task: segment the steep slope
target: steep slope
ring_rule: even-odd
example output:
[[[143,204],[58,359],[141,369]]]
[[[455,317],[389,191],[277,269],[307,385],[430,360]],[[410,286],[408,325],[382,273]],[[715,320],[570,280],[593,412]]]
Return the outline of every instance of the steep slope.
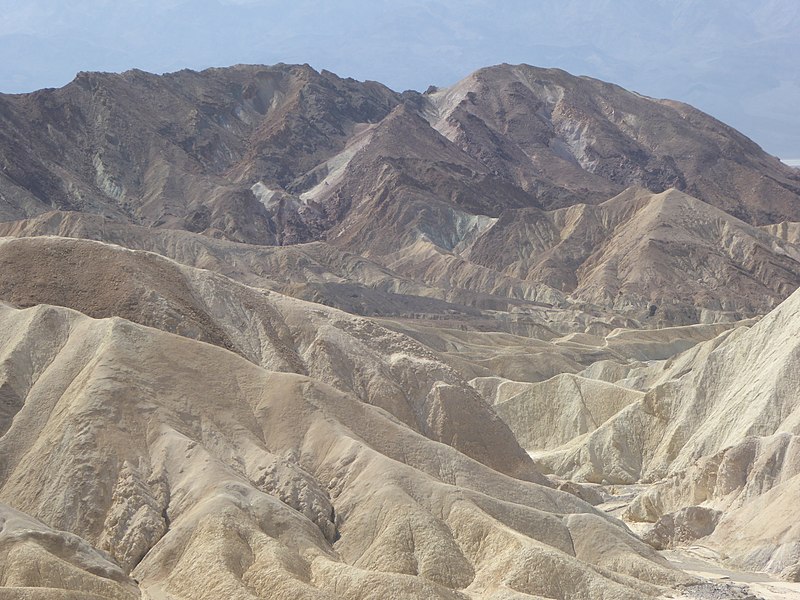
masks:
[[[718,549],[729,562],[743,569],[773,571],[792,581],[798,581],[798,563],[797,552],[800,547],[800,533],[794,524],[791,508],[799,502],[800,466],[798,462],[798,436],[783,432],[770,436],[760,437],[752,436],[715,454],[702,458],[688,468],[678,471],[639,494],[626,510],[626,519],[653,524],[644,537],[659,546],[672,546],[684,541],[693,542],[692,538],[680,540],[681,515],[690,510],[715,516],[711,527],[703,532],[705,545]]]
[[[475,230],[486,226],[492,220],[474,215],[495,216],[503,209],[537,205],[534,198],[510,182],[494,173],[485,165],[471,157],[435,130],[409,106],[399,106],[375,127],[369,141],[350,161],[339,185],[332,185],[318,200],[329,205],[332,199],[350,199],[346,212],[342,212],[340,223],[329,232],[327,237],[332,243],[365,255],[383,255],[423,239],[450,251]]]
[[[550,212],[528,209],[508,212],[475,239],[463,255],[472,262],[493,267],[510,276],[529,281],[539,281],[560,290],[579,300],[630,314],[642,322],[655,321],[662,325],[722,318],[741,318],[768,312],[800,285],[800,251],[794,244],[749,225],[716,208],[673,189],[657,194],[633,188],[597,206],[580,205]]]
[[[796,433],[799,417],[796,394],[799,353],[797,329],[800,324],[800,292],[795,292],[790,298],[750,328],[742,327],[706,343],[712,349],[668,381],[657,386],[640,401],[631,405],[602,427],[552,461],[561,469],[575,469],[587,475],[616,473],[622,480],[653,479],[687,467],[701,457],[714,454],[751,436],[765,436],[780,432]]]
[[[641,398],[643,393],[604,382],[587,379],[571,374],[561,374],[543,382],[526,384],[503,382],[495,387],[494,395],[495,411],[511,428],[520,444],[529,451],[545,450],[557,447],[596,429],[623,409]]]
[[[647,537],[660,547],[689,542],[700,534],[705,544],[718,549],[723,557],[741,568],[773,571],[796,580],[797,550],[800,544],[791,509],[798,500],[796,437],[800,434],[800,409],[797,396],[800,353],[798,330],[800,326],[800,291],[796,293],[756,324],[733,329],[666,362],[652,389],[593,431],[577,437],[558,448],[537,454],[537,461],[563,476],[616,483],[649,482],[655,484],[640,493],[625,513],[628,519],[655,523]],[[702,517],[707,523],[701,533],[692,533],[691,521]]]
[[[5,504],[0,503],[0,583],[1,595],[5,598],[77,599],[98,600],[102,599],[135,600],[140,598],[140,593],[134,580],[128,576],[109,557],[98,551],[74,534],[56,531]]]
[[[776,224],[761,227],[766,231],[788,242],[796,245],[800,245],[800,223],[784,221]]]
[[[525,65],[500,65],[479,70],[451,88],[429,94],[431,124],[466,151],[536,195],[547,209],[572,205],[576,196],[582,201],[601,201],[628,186],[639,185],[657,193],[674,186],[747,222],[761,224],[798,220],[800,183],[795,172],[735,130],[689,106],[675,101],[649,99],[608,83],[585,77],[576,77],[558,69],[541,69]]]
[[[381,85],[343,80],[328,72],[318,73],[309,67],[280,65],[273,67],[242,66],[157,76],[134,70],[122,74],[82,73],[65,88],[14,96],[0,96],[2,168],[0,188],[4,196],[0,213],[6,219],[32,215],[54,208],[88,211],[147,225],[201,231],[241,241],[268,243],[308,238],[308,230],[292,231],[292,222],[283,219],[279,207],[265,207],[250,189],[257,181],[276,189],[293,188],[293,181],[342,148],[357,126],[382,119],[398,101],[397,95]]]
[[[620,525],[571,495],[497,473],[450,448],[417,435],[385,412],[305,376],[268,372],[223,349],[117,319],[93,320],[69,310],[42,305],[24,310],[1,307],[3,347],[16,349],[4,359],[3,388],[13,388],[20,402],[12,424],[0,440],[0,500],[56,528],[74,533],[97,547],[108,548],[148,595],[181,598],[369,598],[394,596],[444,598],[515,596],[581,599],[654,597],[676,584],[691,582]],[[42,336],[41,330],[58,331],[59,335]]]

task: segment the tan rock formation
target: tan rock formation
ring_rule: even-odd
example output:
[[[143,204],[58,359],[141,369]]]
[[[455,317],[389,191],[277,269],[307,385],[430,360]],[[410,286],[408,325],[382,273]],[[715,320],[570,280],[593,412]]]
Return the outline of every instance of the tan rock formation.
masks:
[[[22,402],[0,444],[2,463],[0,497],[24,512],[99,545],[118,540],[115,550],[147,594],[180,597],[365,598],[374,596],[487,597],[502,590],[535,597],[583,598],[655,596],[667,586],[688,581],[617,523],[570,494],[499,474],[449,447],[421,437],[386,412],[305,376],[269,372],[224,349],[116,319],[93,320],[69,310],[42,305],[22,311],[6,307],[0,310],[7,348],[16,347],[4,360],[5,378]],[[33,332],[46,326],[62,334],[38,339]],[[140,548],[150,547],[137,564]]]

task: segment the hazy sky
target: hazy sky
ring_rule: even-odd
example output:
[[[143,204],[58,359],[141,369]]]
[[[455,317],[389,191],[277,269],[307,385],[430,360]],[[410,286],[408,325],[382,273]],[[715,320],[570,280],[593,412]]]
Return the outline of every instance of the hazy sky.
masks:
[[[551,66],[611,81],[649,96],[668,97],[689,102],[743,131],[768,151],[782,157],[800,157],[800,0],[341,0],[328,2],[293,0],[0,0],[0,91],[17,92],[64,85],[80,70],[119,71],[134,67],[154,72],[242,63],[306,63],[359,79],[376,79],[397,90],[449,85],[479,67],[504,62]]]

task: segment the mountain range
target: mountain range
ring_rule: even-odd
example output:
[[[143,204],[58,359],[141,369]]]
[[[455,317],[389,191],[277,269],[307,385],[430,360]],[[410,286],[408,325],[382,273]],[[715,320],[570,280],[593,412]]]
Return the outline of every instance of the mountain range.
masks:
[[[555,598],[746,598],[758,591],[685,569],[662,552],[698,543],[728,568],[765,571],[791,582],[800,580],[800,534],[792,520],[800,473],[797,460],[800,308],[800,174],[724,123],[678,101],[648,98],[615,85],[557,70],[505,64],[479,70],[450,88],[398,93],[377,82],[360,82],[303,65],[239,66],[156,75],[138,71],[80,74],[66,87],[0,98],[0,598]]]

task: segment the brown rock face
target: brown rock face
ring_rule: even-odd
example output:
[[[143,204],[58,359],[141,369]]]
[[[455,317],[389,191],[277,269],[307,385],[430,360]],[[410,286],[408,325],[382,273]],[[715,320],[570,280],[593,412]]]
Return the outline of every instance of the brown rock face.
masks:
[[[1,214],[6,218],[34,214],[53,208],[94,212],[141,224],[198,231],[244,241],[278,242],[286,226],[280,215],[271,213],[249,191],[255,181],[266,181],[272,188],[293,190],[311,169],[342,148],[357,125],[381,120],[398,101],[397,95],[381,85],[343,80],[328,72],[319,73],[306,66],[280,66],[272,67],[236,67],[198,72],[182,71],[161,77],[134,70],[121,74],[83,73],[62,89],[2,97],[0,145],[3,161]]]
[[[800,182],[790,168],[765,153],[750,140],[724,124],[687,105],[675,101],[651,99],[595,79],[574,76],[557,69],[541,69],[523,65],[502,65],[479,70],[452,88],[431,94],[431,103],[437,108],[435,126],[464,150],[537,195],[547,208],[574,205],[576,195],[583,201],[603,201],[626,186],[637,185],[658,193],[673,186],[755,225],[782,221],[781,215],[797,214]]]
[[[560,305],[571,302],[619,311],[650,326],[747,317],[770,310],[797,287],[800,255],[792,228],[800,219],[800,176],[729,127],[683,104],[646,98],[613,85],[551,69],[504,65],[482,69],[448,89],[398,94],[377,83],[349,80],[305,66],[273,66],[244,66],[156,76],[135,70],[121,74],[83,73],[65,88],[0,98],[0,220],[12,221],[58,209],[102,216],[109,229],[132,224],[158,230],[182,230],[216,239],[266,246],[287,246],[316,240],[337,247],[316,253],[347,253],[373,261],[376,269],[389,269],[376,296],[374,277],[360,293],[319,284],[292,274],[292,294],[367,314],[396,314],[406,298],[386,297],[388,287],[414,297],[408,312],[463,310],[429,305],[432,297],[455,304],[507,308],[521,300]]]
[[[612,85],[559,71],[504,65],[480,70],[453,87],[428,94],[398,94],[375,82],[358,82],[302,66],[279,65],[274,67],[242,66],[197,72],[185,71],[160,76],[133,70],[122,74],[83,73],[62,89],[0,97],[0,218],[18,219],[54,208],[98,213],[137,224],[183,229],[245,242],[283,244],[322,238],[334,225],[391,220],[408,230],[408,219],[382,205],[429,206],[435,220],[437,206],[496,217],[504,209],[526,206],[561,207],[583,202],[598,203],[634,184],[658,193],[673,186],[755,225],[800,220],[800,176],[731,128],[683,104],[646,98]],[[435,242],[447,245],[454,235],[445,231],[431,236]],[[402,242],[403,231],[387,241]]]

